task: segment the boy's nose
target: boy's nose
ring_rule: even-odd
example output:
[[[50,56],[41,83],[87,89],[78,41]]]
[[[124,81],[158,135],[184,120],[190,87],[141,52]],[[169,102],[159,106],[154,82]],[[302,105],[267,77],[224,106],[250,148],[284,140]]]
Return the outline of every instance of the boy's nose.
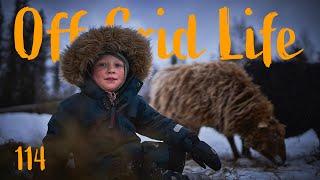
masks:
[[[106,72],[109,73],[115,73],[115,68],[111,67],[110,67],[108,68],[107,68]]]

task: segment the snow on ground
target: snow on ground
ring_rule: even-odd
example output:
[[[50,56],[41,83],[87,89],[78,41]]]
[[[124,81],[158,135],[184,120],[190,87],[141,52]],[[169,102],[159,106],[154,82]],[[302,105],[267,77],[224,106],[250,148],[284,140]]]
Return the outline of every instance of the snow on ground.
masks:
[[[202,127],[198,138],[206,142],[214,148],[222,159],[223,166],[221,170],[217,172],[199,167],[194,161],[190,160],[186,162],[184,173],[187,174],[190,179],[309,179],[320,179],[320,154],[316,155],[319,145],[319,141],[314,131],[310,130],[301,135],[301,136],[289,138],[285,141],[287,152],[287,160],[284,166],[278,167],[274,166],[257,152],[251,149],[251,151],[254,158],[251,160],[245,158],[241,158],[236,161],[232,161],[232,152],[227,140],[225,137],[213,129],[206,127]],[[17,141],[21,141],[29,144],[35,146],[40,144],[47,131],[47,124],[51,116],[47,114],[43,115],[28,113],[8,113],[4,114],[0,114],[0,144],[9,139],[13,139]],[[236,136],[235,141],[238,148],[241,152],[241,143],[240,138]],[[139,135],[143,142],[150,140],[149,138]]]
[[[22,113],[10,113],[0,114],[0,144],[2,144],[5,140],[14,139],[14,140],[23,142],[31,145],[34,146],[41,144],[42,140],[46,134],[47,130],[47,124],[51,116],[51,115],[47,114],[43,114],[41,115],[33,113],[24,113],[20,112]]]
[[[199,134],[200,139],[206,142],[214,148],[222,159],[223,167],[219,172],[215,172],[209,169],[204,169],[197,166],[193,160],[187,161],[184,171],[191,179],[309,179],[307,180],[316,179],[320,179],[320,159],[319,154],[316,156],[318,146],[319,148],[319,141],[314,131],[310,130],[299,136],[286,139],[285,141],[287,153],[287,160],[284,166],[278,167],[275,166],[265,158],[263,157],[257,152],[251,149],[252,154],[254,158],[251,160],[244,158],[239,158],[236,162],[232,161],[232,152],[227,139],[212,128],[202,127]],[[238,148],[241,153],[241,142],[239,136],[236,136],[235,141]]]

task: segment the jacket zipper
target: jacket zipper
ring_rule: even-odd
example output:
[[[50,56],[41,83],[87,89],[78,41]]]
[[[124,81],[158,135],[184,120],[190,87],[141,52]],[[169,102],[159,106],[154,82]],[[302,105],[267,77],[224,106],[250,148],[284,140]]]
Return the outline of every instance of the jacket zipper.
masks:
[[[110,93],[108,92],[107,94],[111,103],[111,120],[109,125],[108,128],[112,128],[115,126],[115,122],[116,116],[115,118],[116,106],[115,108],[116,93],[114,92],[110,92]]]

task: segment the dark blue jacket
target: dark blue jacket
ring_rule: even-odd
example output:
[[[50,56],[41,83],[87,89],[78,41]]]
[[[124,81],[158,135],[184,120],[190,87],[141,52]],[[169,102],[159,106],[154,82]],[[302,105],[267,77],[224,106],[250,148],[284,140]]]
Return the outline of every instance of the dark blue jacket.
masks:
[[[48,124],[48,129],[47,134],[43,141],[45,148],[48,169],[52,168],[56,166],[64,167],[70,157],[70,152],[72,152],[75,160],[75,164],[77,168],[86,168],[100,159],[106,156],[116,156],[122,154],[116,151],[123,145],[133,143],[141,143],[135,132],[142,134],[155,139],[161,140],[170,145],[179,146],[183,146],[183,140],[190,131],[162,115],[155,110],[146,103],[141,96],[137,95],[143,83],[133,76],[129,76],[125,83],[118,92],[116,101],[112,104],[107,95],[94,81],[88,78],[81,88],[81,92],[74,95],[61,102],[58,110],[51,118]],[[112,127],[111,119],[115,117],[115,123]]]

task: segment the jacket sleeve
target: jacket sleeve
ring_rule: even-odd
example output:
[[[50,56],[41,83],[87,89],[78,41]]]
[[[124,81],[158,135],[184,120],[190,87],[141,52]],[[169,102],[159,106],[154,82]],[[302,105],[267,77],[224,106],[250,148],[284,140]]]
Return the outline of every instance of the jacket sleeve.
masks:
[[[69,112],[60,104],[57,112],[54,114],[52,116],[48,123],[48,128],[47,133],[42,142],[45,150],[45,161],[46,167],[44,171],[38,174],[40,180],[41,179],[49,177],[56,177],[58,172],[61,176],[64,172],[69,155],[71,151],[72,143],[73,142],[72,137],[69,132],[70,132],[69,126],[71,121],[74,119],[71,113]]]
[[[154,109],[147,103],[141,98],[139,98],[139,105],[137,115],[137,121],[136,126],[137,132],[147,136],[158,140],[162,140],[167,143],[171,145],[180,145],[184,146],[184,141],[187,136],[192,132],[188,129],[168,118],[164,116]]]

